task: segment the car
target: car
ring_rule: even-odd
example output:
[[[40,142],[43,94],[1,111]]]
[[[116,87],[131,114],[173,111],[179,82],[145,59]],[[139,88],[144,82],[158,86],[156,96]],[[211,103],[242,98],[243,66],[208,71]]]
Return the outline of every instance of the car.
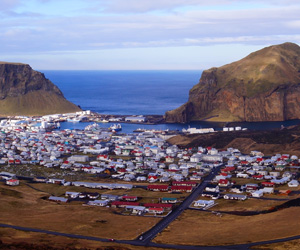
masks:
[[[108,240],[111,242],[114,242],[116,240],[112,238]]]
[[[139,240],[143,240],[143,236],[141,236],[140,235]]]

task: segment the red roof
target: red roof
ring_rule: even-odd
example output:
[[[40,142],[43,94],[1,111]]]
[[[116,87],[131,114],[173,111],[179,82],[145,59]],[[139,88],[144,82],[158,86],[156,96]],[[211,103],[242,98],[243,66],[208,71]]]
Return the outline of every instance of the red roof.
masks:
[[[7,180],[7,182],[18,182],[20,180],[14,179],[9,179],[11,180]]]
[[[228,166],[226,167],[220,171],[224,172],[230,172],[235,170],[236,168],[233,166]]]
[[[147,186],[149,187],[146,188],[151,189],[166,190],[168,190],[169,186],[167,185],[151,185],[153,184]]]
[[[165,210],[162,208],[149,208],[149,211],[155,211],[162,212]]]
[[[171,191],[189,191],[193,189],[193,187],[191,186],[171,186]]]
[[[125,195],[121,198],[124,199],[137,199],[137,196],[127,196]]]
[[[254,175],[253,178],[256,179],[261,179],[265,176],[261,175]]]
[[[220,179],[219,182],[221,184],[228,184],[229,180],[225,179]]]

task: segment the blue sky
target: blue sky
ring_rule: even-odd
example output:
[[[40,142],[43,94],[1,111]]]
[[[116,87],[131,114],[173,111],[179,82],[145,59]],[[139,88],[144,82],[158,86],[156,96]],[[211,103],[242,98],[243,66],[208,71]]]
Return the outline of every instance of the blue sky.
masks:
[[[28,63],[35,69],[81,69],[85,70],[154,69],[192,69],[199,70],[222,65],[239,59],[254,51],[264,47],[289,41],[300,44],[300,0],[212,0],[208,1],[194,0],[0,0],[0,45],[1,61],[19,62]]]

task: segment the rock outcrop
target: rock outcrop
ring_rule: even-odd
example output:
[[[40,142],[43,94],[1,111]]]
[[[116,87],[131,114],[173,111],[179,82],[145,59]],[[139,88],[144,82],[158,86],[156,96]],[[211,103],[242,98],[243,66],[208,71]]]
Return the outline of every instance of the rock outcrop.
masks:
[[[300,48],[297,44],[289,43],[271,46],[255,52],[240,60],[224,66],[203,71],[200,81],[190,90],[188,102],[174,110],[166,112],[165,116],[166,122],[178,122],[182,123],[199,120],[222,121],[245,121],[249,122],[266,121],[281,121],[293,119],[300,119]]]
[[[41,73],[32,69],[28,64],[0,62],[0,115],[4,116],[11,115],[42,115],[58,113],[64,113],[80,111],[79,107],[65,99],[63,94],[56,85],[55,85],[50,81]]]

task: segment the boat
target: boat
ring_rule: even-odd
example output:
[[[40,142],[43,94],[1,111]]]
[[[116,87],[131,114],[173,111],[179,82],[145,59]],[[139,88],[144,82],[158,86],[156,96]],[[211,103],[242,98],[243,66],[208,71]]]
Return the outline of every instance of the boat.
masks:
[[[123,130],[122,129],[122,128],[121,124],[113,124],[113,125],[109,127],[109,130],[116,132]]]
[[[87,126],[86,126],[84,130],[87,131],[93,131],[100,130],[100,126],[98,124],[94,123],[92,124],[91,124]]]
[[[109,121],[104,119],[100,119],[102,120],[99,120],[99,122],[106,123],[110,122]]]
[[[76,122],[81,122],[81,118],[69,118],[68,117],[67,122],[78,123]]]

